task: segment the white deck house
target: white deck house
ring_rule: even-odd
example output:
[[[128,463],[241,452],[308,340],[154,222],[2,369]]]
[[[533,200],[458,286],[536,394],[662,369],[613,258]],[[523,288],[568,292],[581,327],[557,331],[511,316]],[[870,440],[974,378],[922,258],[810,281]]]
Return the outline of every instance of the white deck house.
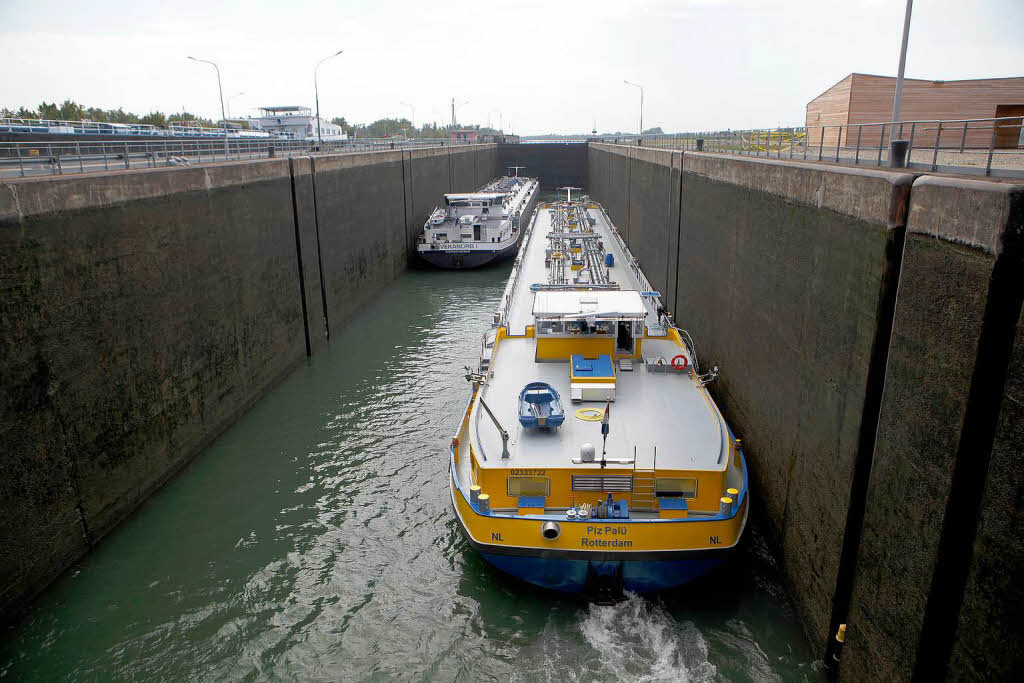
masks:
[[[251,126],[256,129],[268,132],[278,137],[300,140],[309,140],[317,138],[317,118],[308,107],[290,105],[286,106],[260,107],[260,116],[248,119]],[[346,140],[347,136],[337,124],[320,119],[320,137],[325,140]]]

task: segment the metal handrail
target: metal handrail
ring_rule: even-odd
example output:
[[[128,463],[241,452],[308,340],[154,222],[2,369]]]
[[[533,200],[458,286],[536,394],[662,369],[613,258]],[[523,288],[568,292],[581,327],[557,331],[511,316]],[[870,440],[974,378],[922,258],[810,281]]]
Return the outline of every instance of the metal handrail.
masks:
[[[1022,131],[1022,116],[984,118],[930,119],[861,123],[679,133],[675,134],[592,138],[612,142],[683,150],[820,161],[842,164],[883,166],[890,163],[888,150],[893,139],[904,139],[908,142],[907,167],[923,170],[1024,178],[1024,137],[1019,134],[1009,144],[1000,139],[999,132]]]
[[[157,140],[128,136],[117,139],[94,141],[71,140],[65,141],[32,141],[0,142],[0,176],[59,175],[115,169],[151,168],[159,166],[184,166],[233,160],[328,153],[341,154],[374,151],[450,146],[451,142],[442,138],[394,140],[390,139],[366,139],[343,141],[326,141],[320,146],[316,141],[263,138],[181,138]]]

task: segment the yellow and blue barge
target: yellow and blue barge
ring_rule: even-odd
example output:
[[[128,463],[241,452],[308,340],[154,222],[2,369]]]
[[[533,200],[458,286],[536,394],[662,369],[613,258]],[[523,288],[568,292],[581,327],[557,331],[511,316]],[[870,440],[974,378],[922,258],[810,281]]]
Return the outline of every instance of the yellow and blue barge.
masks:
[[[705,387],[718,370],[702,374],[687,334],[678,329],[602,207],[586,199],[541,205],[529,225],[491,329],[483,337],[479,364],[466,372],[472,391],[450,449],[450,487],[454,512],[469,543],[493,566],[535,584],[562,591],[604,594],[624,590],[646,592],[669,588],[706,573],[722,562],[742,538],[749,508],[748,474],[740,442],[735,438]],[[528,427],[518,421],[520,392],[527,383],[547,383],[564,402],[564,421],[557,427]]]

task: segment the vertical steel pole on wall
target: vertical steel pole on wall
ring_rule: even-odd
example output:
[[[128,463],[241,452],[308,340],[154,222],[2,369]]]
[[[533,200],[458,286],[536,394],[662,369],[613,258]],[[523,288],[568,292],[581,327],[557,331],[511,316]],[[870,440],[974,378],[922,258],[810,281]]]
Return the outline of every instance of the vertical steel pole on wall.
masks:
[[[931,168],[932,172],[936,171],[937,165],[937,155],[939,148],[940,141],[942,130],[942,124],[941,120],[938,124],[936,139],[933,151],[933,156]]]
[[[992,133],[988,150],[987,160],[986,164],[985,175],[990,177],[993,155],[993,151],[995,146],[997,130],[996,120],[992,119]]]
[[[910,10],[913,9],[913,0],[906,0],[906,13],[903,18],[903,41],[899,49],[899,70],[896,74],[896,94],[893,98],[893,121],[899,121],[899,110],[900,100],[903,96],[903,73],[906,69],[906,43],[910,36]]]

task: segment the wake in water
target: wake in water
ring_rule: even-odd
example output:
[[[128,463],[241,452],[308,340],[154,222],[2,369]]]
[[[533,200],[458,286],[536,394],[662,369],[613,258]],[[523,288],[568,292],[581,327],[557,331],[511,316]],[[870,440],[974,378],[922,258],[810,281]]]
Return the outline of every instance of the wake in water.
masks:
[[[580,630],[586,642],[597,653],[598,675],[604,674],[612,679],[642,683],[665,681],[714,681],[718,669],[708,660],[708,643],[692,621],[677,622],[663,607],[634,594],[627,594],[627,600],[611,606],[591,605],[580,624]]]

